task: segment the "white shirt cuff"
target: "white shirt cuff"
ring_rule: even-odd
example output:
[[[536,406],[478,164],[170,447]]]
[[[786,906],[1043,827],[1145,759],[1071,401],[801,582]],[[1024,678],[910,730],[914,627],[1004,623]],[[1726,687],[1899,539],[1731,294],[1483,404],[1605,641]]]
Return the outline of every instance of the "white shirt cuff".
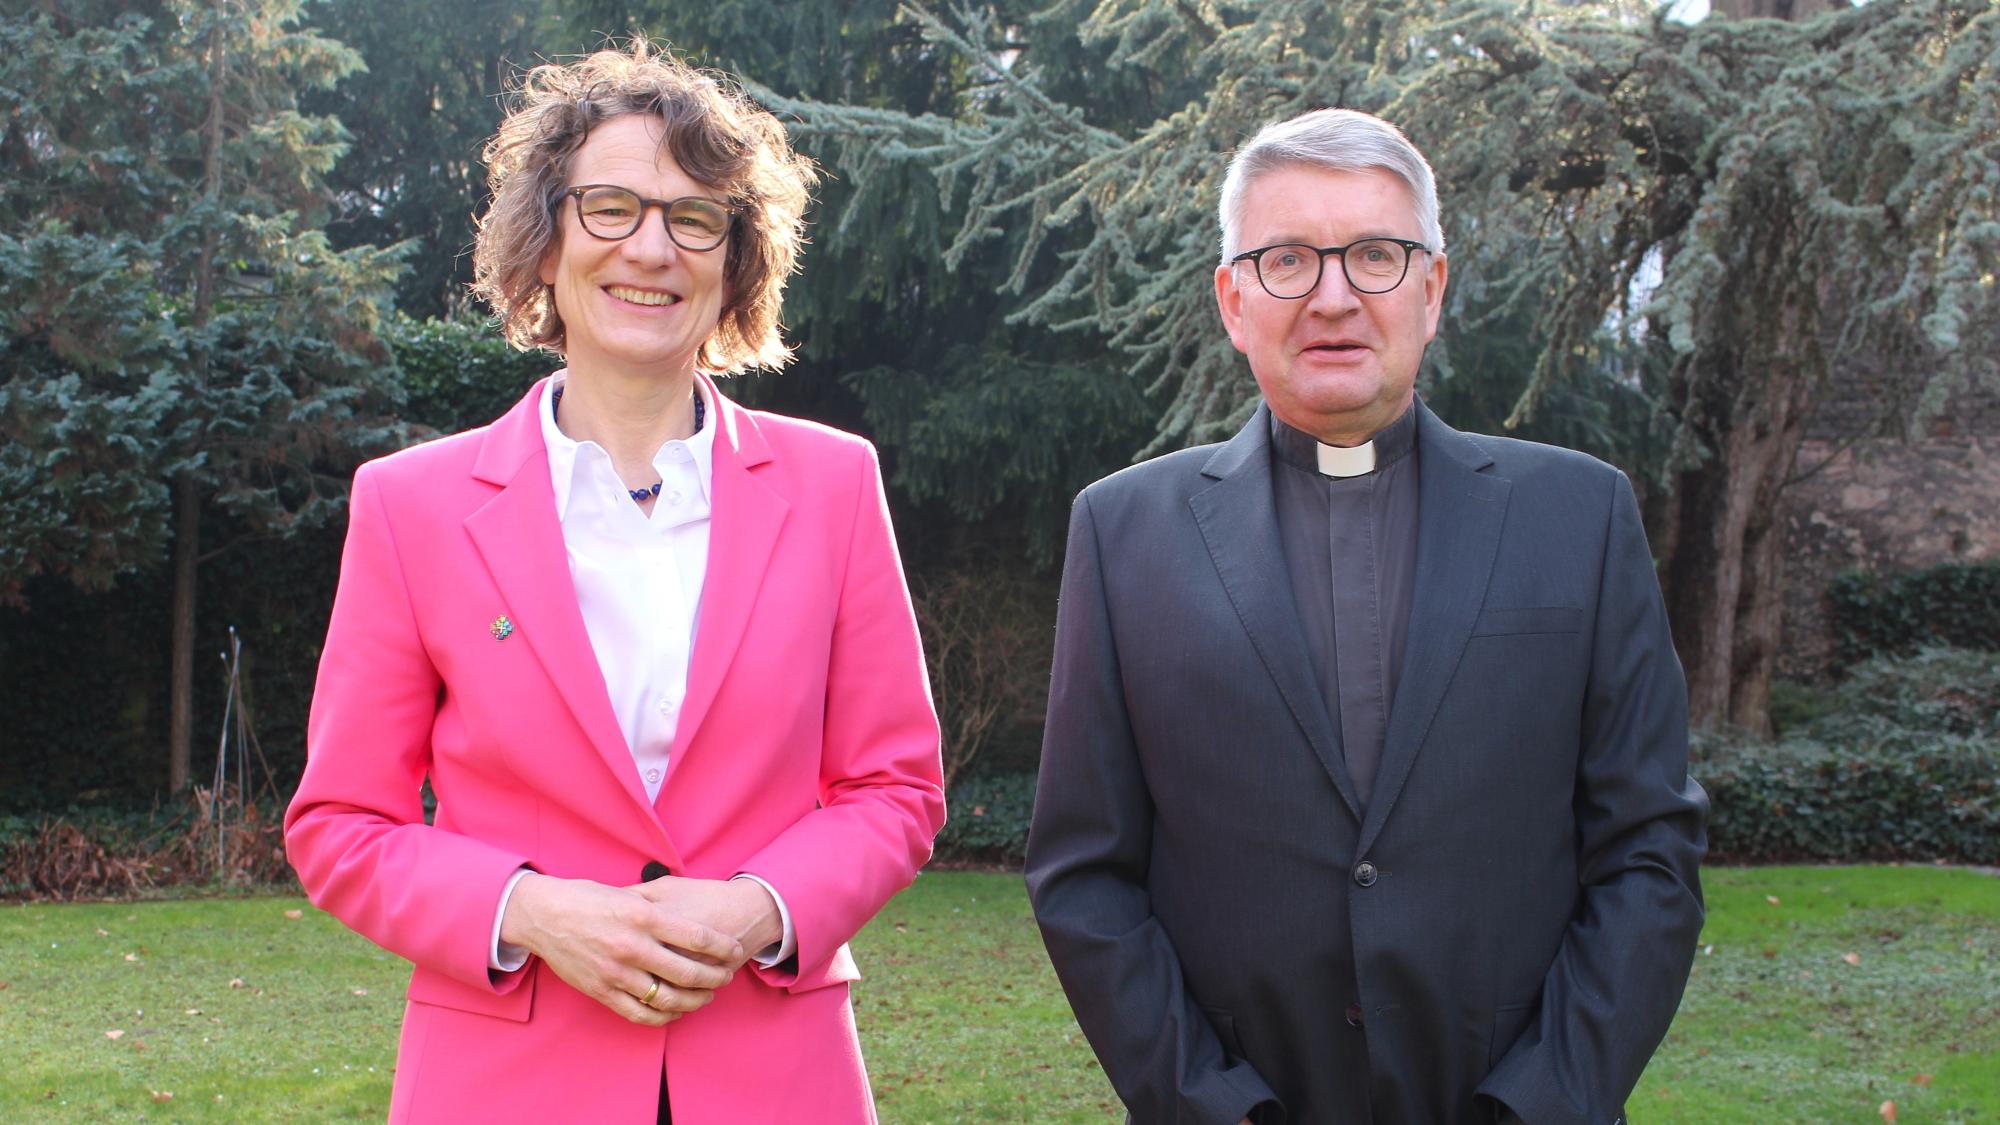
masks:
[[[502,942],[500,936],[505,910],[516,885],[526,875],[530,873],[530,869],[523,867],[514,872],[505,885],[495,913],[489,945],[489,970],[501,972],[513,972],[523,968],[530,954],[526,948]]]
[[[780,913],[783,935],[780,943],[752,956],[752,960],[764,967],[774,966],[792,957],[796,950],[796,937],[792,919],[784,899],[774,887],[765,880],[753,874],[745,872],[732,877],[738,879],[748,879],[757,883],[770,893]]]

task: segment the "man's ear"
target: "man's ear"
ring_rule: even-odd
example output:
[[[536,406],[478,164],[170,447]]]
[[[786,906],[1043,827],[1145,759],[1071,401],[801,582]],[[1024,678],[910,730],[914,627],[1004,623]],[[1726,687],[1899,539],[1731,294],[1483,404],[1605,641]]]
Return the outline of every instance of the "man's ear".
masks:
[[[1242,327],[1242,294],[1233,265],[1226,263],[1216,267],[1214,278],[1215,289],[1218,308],[1223,325],[1232,343],[1238,351],[1248,354]]]
[[[1448,260],[1443,253],[1431,253],[1424,255],[1431,260],[1423,275],[1424,296],[1426,309],[1426,342],[1434,339],[1440,321],[1442,302],[1448,279]]]

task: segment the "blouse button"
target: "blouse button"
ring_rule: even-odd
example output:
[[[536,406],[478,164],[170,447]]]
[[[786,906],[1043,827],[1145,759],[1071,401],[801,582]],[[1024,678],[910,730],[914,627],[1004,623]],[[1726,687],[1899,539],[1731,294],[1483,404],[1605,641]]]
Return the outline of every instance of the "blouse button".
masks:
[[[657,784],[661,778],[661,772],[658,768],[648,769],[645,775],[645,780],[650,784]]]

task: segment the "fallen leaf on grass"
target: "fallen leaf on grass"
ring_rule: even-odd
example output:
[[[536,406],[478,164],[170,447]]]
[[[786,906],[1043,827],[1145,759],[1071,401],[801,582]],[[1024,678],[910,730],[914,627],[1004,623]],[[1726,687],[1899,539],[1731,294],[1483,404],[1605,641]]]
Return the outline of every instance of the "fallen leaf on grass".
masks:
[[[185,1009],[184,1014],[191,1015],[199,1015],[203,1014],[201,1009],[195,1008]]]
[[[303,912],[299,909],[289,909],[284,912],[284,917],[291,920],[300,920],[303,916]]]
[[[1880,1115],[1886,1122],[1894,1122],[1898,1120],[1898,1116],[1896,1104],[1892,1099],[1883,1102],[1879,1108]]]
[[[122,1038],[125,1033],[122,1029],[111,1029],[104,1033],[106,1038],[114,1040]]]
[[[1923,1087],[1928,1087],[1933,1080],[1933,1076],[1928,1073],[1918,1073],[1912,1077],[1911,1081],[1916,1085]]]
[[[240,978],[232,978],[228,983],[228,987],[234,989],[239,989],[244,987],[244,981]]]
[[[1773,895],[1766,895],[1766,902],[1773,906],[1777,906],[1780,905],[1780,897]]]
[[[150,1092],[152,1100],[158,1103],[170,1102],[174,1096],[171,1091],[166,1091],[154,1090]]]
[[[1841,955],[1841,960],[1852,966],[1858,966],[1862,960],[1857,953],[1849,952]]]
[[[128,953],[124,955],[124,960],[128,962],[137,962],[140,956],[136,953]]]
[[[10,987],[10,983],[5,981],[0,981],[0,991],[5,991]]]
[[[369,994],[369,990],[365,988],[354,988],[351,994],[358,996],[365,996]]]
[[[108,931],[100,927],[101,928],[96,928],[96,934],[101,937],[106,937],[110,936]]]

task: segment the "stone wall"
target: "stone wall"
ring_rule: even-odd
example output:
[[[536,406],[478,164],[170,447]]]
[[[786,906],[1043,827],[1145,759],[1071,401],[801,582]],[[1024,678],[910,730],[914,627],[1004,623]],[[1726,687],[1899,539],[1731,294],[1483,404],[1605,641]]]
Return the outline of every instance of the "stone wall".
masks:
[[[1868,439],[1844,449],[1826,440],[1809,440],[1801,450],[1797,472],[1807,474],[1786,491],[1787,558],[1785,622],[1778,675],[1788,679],[1816,678],[1832,671],[1833,643],[1824,593],[1830,580],[1847,569],[1912,570],[1948,563],[2000,559],[2000,430],[1982,427],[1972,437],[1949,433],[1920,440]]]

